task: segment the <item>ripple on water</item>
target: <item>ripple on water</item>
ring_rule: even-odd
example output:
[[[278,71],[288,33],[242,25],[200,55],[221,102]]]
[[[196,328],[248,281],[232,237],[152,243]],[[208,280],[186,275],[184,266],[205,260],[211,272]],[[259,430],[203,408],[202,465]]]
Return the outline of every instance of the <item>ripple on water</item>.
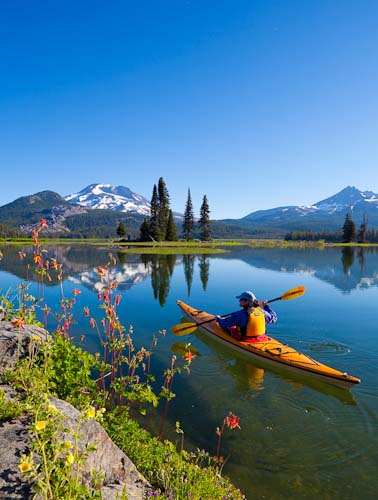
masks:
[[[315,342],[308,344],[308,350],[315,353],[327,354],[331,354],[336,356],[345,355],[351,352],[351,348],[345,345],[333,342],[327,341],[322,342]]]
[[[270,408],[265,427],[267,439],[258,453],[257,467],[264,470],[275,471],[311,470],[314,468],[325,471],[331,467],[337,467],[374,452],[377,445],[377,437],[374,430],[378,423],[377,415],[367,405],[361,404],[354,406],[340,404],[333,399],[312,391],[305,397],[300,397],[294,392],[276,392]]]

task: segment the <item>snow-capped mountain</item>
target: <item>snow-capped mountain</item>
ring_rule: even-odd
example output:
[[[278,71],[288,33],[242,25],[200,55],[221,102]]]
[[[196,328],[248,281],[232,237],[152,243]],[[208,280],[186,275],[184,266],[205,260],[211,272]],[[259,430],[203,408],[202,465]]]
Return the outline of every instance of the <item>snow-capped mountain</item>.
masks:
[[[146,216],[150,215],[150,204],[148,200],[142,196],[132,191],[127,187],[121,186],[115,186],[108,184],[91,184],[77,193],[65,196],[65,200],[73,204],[98,209],[108,209],[117,211],[135,213]]]
[[[364,216],[366,216],[370,227],[378,227],[378,195],[370,191],[361,191],[354,187],[348,186],[338,193],[328,198],[311,205],[305,206],[286,206],[252,212],[243,218],[238,222],[253,224],[263,226],[294,230],[333,230],[341,227],[347,212],[351,210],[352,218],[357,225],[361,222]]]

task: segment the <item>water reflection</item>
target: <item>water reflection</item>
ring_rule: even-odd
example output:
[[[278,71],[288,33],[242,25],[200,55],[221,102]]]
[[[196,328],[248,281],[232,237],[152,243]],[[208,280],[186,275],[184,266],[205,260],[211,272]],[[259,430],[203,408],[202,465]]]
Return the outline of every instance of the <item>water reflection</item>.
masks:
[[[183,256],[184,273],[187,286],[188,296],[189,298],[190,294],[192,285],[193,278],[194,266],[195,256],[190,254],[188,254]]]
[[[176,254],[171,254],[169,255],[141,255],[141,260],[144,264],[146,269],[151,275],[151,282],[154,294],[154,298],[158,300],[162,307],[165,303],[169,293],[171,276],[172,276],[176,261]]]
[[[284,249],[280,248],[260,248],[240,247],[227,254],[217,255],[215,259],[239,259],[254,268],[272,270],[283,273],[292,272],[310,275],[331,284],[336,288],[348,293],[354,289],[374,287],[378,286],[378,247],[352,247],[317,249],[299,248]],[[206,291],[210,278],[210,267],[213,257],[208,255],[139,255],[116,251],[117,265],[112,271],[122,290],[128,289],[150,277],[154,296],[161,306],[165,304],[170,290],[170,283],[176,267],[183,266],[188,297],[191,293],[197,264],[203,291]],[[98,265],[104,265],[109,259],[109,249],[100,249],[94,246],[68,246],[47,246],[47,256],[55,259],[63,265],[63,279],[81,283],[89,289],[98,291],[101,286],[96,270]],[[4,257],[0,262],[0,269],[7,271],[23,280],[27,279],[36,281],[37,277],[31,264],[27,275],[26,262],[32,262],[33,247],[16,248],[5,246],[1,248]],[[45,281],[46,286],[57,285],[57,277],[51,272],[51,281]],[[25,252],[28,257],[23,261],[19,259],[19,251]]]
[[[222,363],[226,372],[232,375],[238,389],[242,392],[248,391],[261,392],[264,390],[264,380],[267,373],[271,376],[277,376],[282,380],[291,385],[297,393],[303,390],[312,389],[320,393],[334,397],[346,405],[351,406],[356,406],[357,404],[351,391],[327,383],[312,377],[294,371],[290,372],[278,366],[267,365],[263,360],[252,358],[242,353],[235,353],[215,340],[199,329],[195,336],[205,345],[209,347]]]
[[[201,278],[202,286],[203,290],[206,291],[207,285],[209,279],[210,263],[209,257],[205,255],[203,255],[199,257],[199,258],[200,280]]]

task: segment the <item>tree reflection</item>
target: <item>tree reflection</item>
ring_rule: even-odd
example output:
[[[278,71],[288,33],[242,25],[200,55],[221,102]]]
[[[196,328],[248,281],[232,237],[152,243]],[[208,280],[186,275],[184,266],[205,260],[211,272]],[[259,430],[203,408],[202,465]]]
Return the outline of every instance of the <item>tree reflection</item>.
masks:
[[[210,263],[209,259],[207,255],[201,255],[199,259],[200,278],[202,283],[203,290],[206,291],[207,285],[209,278],[209,273]]]
[[[188,293],[188,297],[190,294],[193,278],[194,266],[195,256],[193,255],[188,254],[183,256],[184,272],[185,277],[187,286]]]
[[[352,247],[343,247],[341,253],[341,260],[345,276],[349,277],[350,275],[350,268],[352,267],[354,260],[354,248]]]
[[[154,294],[154,298],[158,300],[160,305],[163,306],[167,299],[170,287],[170,279],[173,273],[176,259],[176,254],[170,255],[142,255],[141,260],[147,268],[149,265],[151,269],[151,282]]]
[[[365,271],[365,250],[363,247],[359,247],[357,253],[358,261],[360,265],[360,270],[361,276],[364,275]]]

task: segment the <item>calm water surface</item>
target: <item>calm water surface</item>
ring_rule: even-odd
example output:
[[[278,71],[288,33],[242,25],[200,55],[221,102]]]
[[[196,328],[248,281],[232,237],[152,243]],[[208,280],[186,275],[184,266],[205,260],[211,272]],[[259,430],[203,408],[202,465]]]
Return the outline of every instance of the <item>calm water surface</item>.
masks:
[[[167,329],[166,337],[161,336],[151,365],[161,386],[163,371],[180,342],[190,342],[201,354],[193,362],[190,376],[182,374],[175,381],[176,398],[172,401],[168,415],[167,436],[176,441],[174,427],[177,419],[185,432],[186,447],[200,447],[214,453],[216,446],[216,430],[229,410],[240,416],[241,430],[227,431],[222,440],[222,453],[228,458],[224,471],[245,493],[248,499],[279,499],[288,498],[311,499],[374,499],[378,490],[378,353],[378,252],[347,249],[307,250],[242,248],[221,256],[142,256],[118,254],[114,277],[119,281],[122,295],[120,318],[124,326],[134,325],[136,343],[148,347],[153,335]],[[280,320],[268,330],[271,335],[325,363],[361,378],[362,384],[350,390],[343,390],[301,375],[270,368],[244,357],[210,339],[200,330],[194,335],[175,337],[168,329],[183,319],[176,302],[177,298],[213,313],[224,314],[238,308],[237,294],[249,288],[261,299],[271,299],[298,285],[306,285],[306,294],[298,299],[273,304]],[[49,247],[49,255],[63,263],[65,295],[69,296],[75,286],[81,290],[76,307],[76,324],[72,333],[77,338],[85,334],[87,348],[93,352],[99,349],[98,338],[88,325],[82,309],[86,305],[90,307],[92,316],[102,317],[98,307],[97,292],[101,288],[95,268],[107,262],[107,252],[91,247]],[[3,292],[18,285],[25,277],[25,264],[20,262],[15,249],[2,247],[4,256],[0,264],[0,288]],[[45,287],[46,302],[53,308],[60,296],[59,287],[53,283]],[[156,432],[158,419],[146,417],[141,423]]]

